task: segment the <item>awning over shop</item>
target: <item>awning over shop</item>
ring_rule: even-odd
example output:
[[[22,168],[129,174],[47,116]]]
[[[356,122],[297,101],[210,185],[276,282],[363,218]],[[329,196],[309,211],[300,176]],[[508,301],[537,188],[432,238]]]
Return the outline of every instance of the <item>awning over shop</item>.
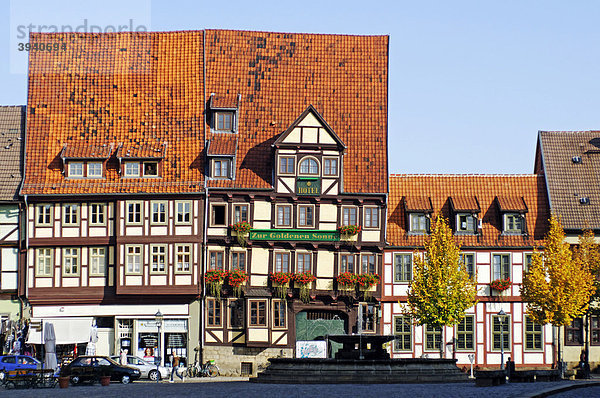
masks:
[[[44,327],[46,323],[53,323],[56,339],[56,344],[68,344],[85,343],[89,341],[90,337],[90,333],[93,317],[69,317],[65,318],[32,318],[30,322],[35,323],[40,322]],[[44,344],[43,337],[43,329],[37,330],[30,327],[27,342],[29,344]]]

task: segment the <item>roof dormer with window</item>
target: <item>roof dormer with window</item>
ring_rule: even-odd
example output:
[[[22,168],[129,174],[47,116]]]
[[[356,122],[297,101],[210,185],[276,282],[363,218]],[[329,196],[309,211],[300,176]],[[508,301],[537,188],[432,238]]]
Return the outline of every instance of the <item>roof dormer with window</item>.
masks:
[[[157,178],[162,177],[162,162],[165,157],[167,142],[157,145],[150,145],[146,144],[136,145],[127,145],[121,144],[116,153],[119,166],[118,171],[122,178]]]
[[[281,194],[290,194],[296,196],[309,196],[336,195],[344,190],[341,185],[345,146],[339,137],[317,111],[314,107],[310,106],[277,138],[273,145],[275,152],[274,173],[276,178],[275,187],[277,192]]]
[[[221,135],[213,134],[206,144],[207,165],[206,174],[210,179],[235,179],[235,171],[237,147],[237,135]]]
[[[527,235],[527,228],[525,215],[528,211],[527,205],[522,197],[496,196],[496,201],[501,218],[502,232],[503,235]]]
[[[424,197],[413,196],[409,197],[404,197],[404,202],[407,225],[408,234],[415,235],[419,235],[430,234],[431,215],[433,211],[433,208],[430,197]]]
[[[113,148],[112,144],[96,145],[90,145],[69,143],[64,145],[60,153],[60,157],[62,162],[63,173],[67,179],[99,179],[104,178],[106,165],[107,161],[111,155]]]
[[[454,230],[456,234],[478,234],[481,228],[480,223],[481,221],[478,216],[481,211],[477,197],[473,196],[454,196],[449,198],[450,207],[454,218]]]
[[[241,95],[219,95],[212,93],[208,104],[207,121],[210,126],[211,133],[236,133],[238,130],[238,114]]]

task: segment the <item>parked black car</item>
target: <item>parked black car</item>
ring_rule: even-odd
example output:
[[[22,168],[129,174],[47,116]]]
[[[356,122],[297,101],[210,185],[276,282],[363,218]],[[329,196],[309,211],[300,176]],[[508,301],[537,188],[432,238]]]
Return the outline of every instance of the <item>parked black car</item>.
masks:
[[[131,382],[140,378],[141,374],[139,370],[131,367],[121,365],[107,357],[101,356],[79,356],[70,363],[62,368],[60,375],[66,377],[70,377],[70,381],[74,385],[84,382],[89,382],[93,383],[100,380],[101,376],[110,376],[112,381],[119,381],[124,384]]]

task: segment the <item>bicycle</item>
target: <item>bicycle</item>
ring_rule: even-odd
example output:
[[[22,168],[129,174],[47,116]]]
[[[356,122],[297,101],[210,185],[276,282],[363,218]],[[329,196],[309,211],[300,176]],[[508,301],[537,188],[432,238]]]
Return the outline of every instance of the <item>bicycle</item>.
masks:
[[[187,377],[209,377],[213,378],[219,375],[220,371],[217,365],[214,364],[214,360],[208,360],[205,364],[201,365],[197,361],[195,364],[188,367],[186,373]]]

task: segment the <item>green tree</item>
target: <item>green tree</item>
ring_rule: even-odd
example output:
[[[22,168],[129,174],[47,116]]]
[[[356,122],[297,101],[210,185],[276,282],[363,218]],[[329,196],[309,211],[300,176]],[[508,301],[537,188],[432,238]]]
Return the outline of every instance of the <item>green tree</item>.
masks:
[[[551,324],[556,327],[566,326],[570,324],[574,318],[580,317],[586,312],[590,300],[595,290],[593,277],[588,263],[582,260],[582,255],[574,256],[569,245],[565,240],[565,236],[561,222],[553,215],[550,221],[550,229],[544,240],[544,248],[542,252],[534,251],[529,271],[525,273],[521,290],[521,297],[527,304],[527,312],[531,317],[533,321],[539,324]],[[559,362],[561,362],[560,351],[560,327],[558,341]]]
[[[423,256],[415,254],[413,278],[410,284],[408,294],[408,311],[418,325],[427,325],[437,328],[458,324],[464,316],[466,310],[477,303],[476,297],[477,291],[475,278],[470,277],[460,258],[460,247],[455,241],[452,231],[444,218],[438,215],[435,219],[430,236],[425,242],[425,251]],[[444,345],[443,340],[440,344],[440,357],[444,356]]]

